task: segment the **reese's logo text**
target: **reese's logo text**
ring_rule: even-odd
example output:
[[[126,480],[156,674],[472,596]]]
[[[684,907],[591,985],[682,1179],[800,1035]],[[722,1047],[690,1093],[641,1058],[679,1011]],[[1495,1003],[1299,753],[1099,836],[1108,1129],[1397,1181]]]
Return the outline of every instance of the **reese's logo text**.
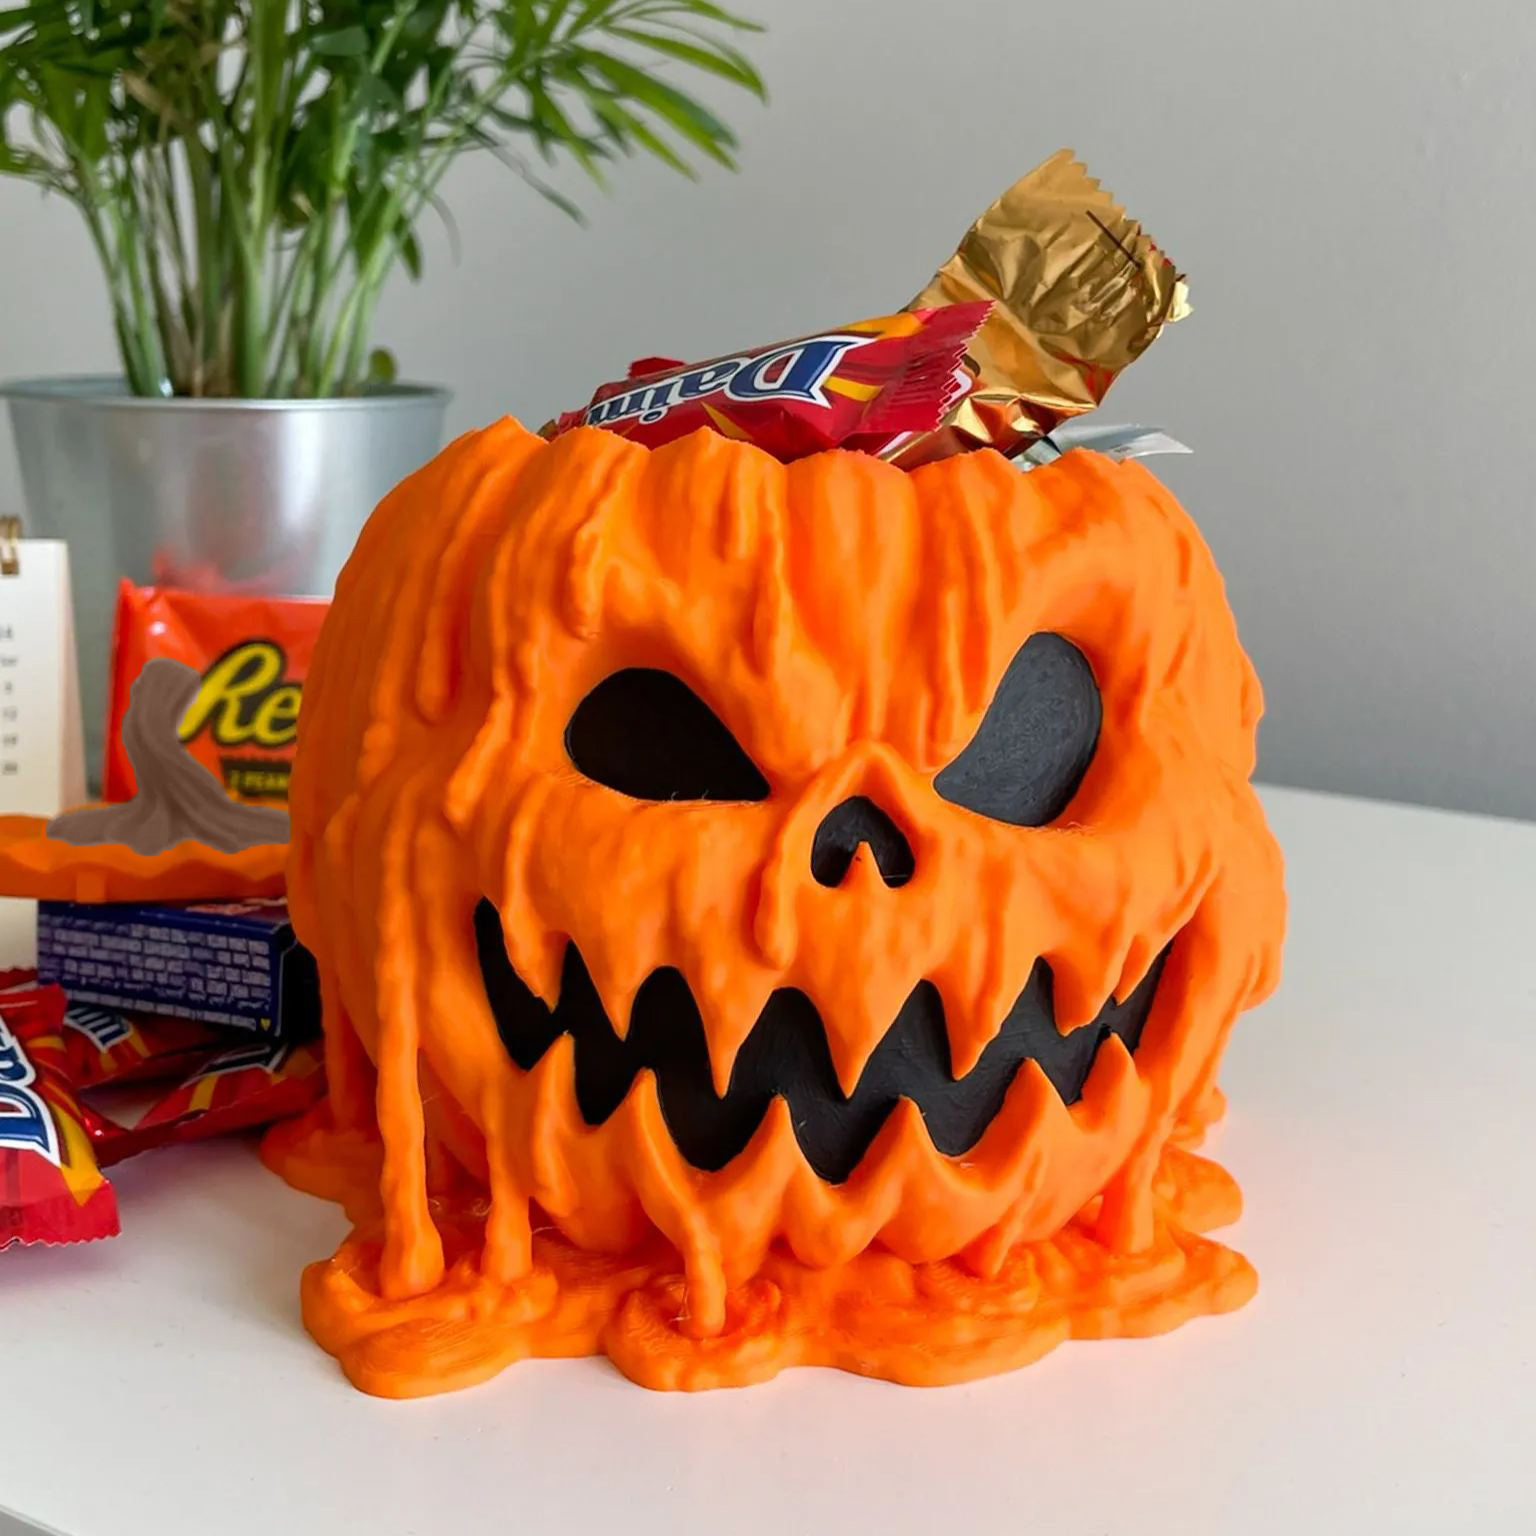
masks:
[[[303,684],[286,678],[287,657],[281,646],[267,639],[244,640],[220,656],[204,673],[200,690],[183,717],[178,733],[184,742],[191,742],[205,731],[219,747],[284,748],[295,741]]]

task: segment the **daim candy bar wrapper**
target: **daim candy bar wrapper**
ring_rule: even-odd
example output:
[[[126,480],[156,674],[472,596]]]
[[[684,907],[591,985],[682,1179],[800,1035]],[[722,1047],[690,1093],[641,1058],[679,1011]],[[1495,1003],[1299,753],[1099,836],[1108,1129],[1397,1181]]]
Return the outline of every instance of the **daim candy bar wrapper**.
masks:
[[[182,1018],[156,1016],[74,1001],[68,1006],[63,1021],[67,1071],[73,1085],[78,1090],[181,1076],[210,1056],[229,1046],[228,1034],[205,1024]]]
[[[934,428],[971,384],[961,365],[966,347],[992,308],[988,300],[885,316],[688,365],[654,357],[635,365],[629,378],[600,386],[585,410],[568,412],[544,430],[552,437],[584,425],[601,427],[648,446],[656,447],[704,427],[757,446],[786,462],[828,448],[851,445],[874,451]],[[636,369],[656,369],[635,378]]]
[[[66,1000],[60,988],[43,987],[0,994],[0,1250],[15,1243],[64,1243],[113,1236],[120,1230],[115,1195],[101,1171],[87,1128],[87,1118],[67,1077],[63,1025]]]
[[[120,1115],[93,1104],[85,1107],[86,1125],[100,1165],[108,1166],[153,1148],[199,1140],[264,1125],[301,1113],[319,1098],[324,1088],[323,1058],[318,1042],[293,1043],[269,1040],[252,1042],[212,1056],[136,1116]]]

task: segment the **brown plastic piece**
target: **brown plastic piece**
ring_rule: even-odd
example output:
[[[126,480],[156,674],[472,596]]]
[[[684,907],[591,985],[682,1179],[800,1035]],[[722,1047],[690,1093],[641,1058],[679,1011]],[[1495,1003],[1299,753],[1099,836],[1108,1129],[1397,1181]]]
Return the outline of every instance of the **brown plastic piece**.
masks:
[[[280,809],[239,804],[228,797],[215,777],[188,753],[178,734],[179,720],[196,694],[201,679],[194,669],[167,657],[148,660],[134,684],[123,726],[123,740],[138,786],[133,799],[123,804],[86,807],[55,817],[47,826],[47,837],[78,846],[120,844],[144,856],[155,856],[182,842],[195,842],[223,853],[235,853],[254,846],[288,841],[289,815]]]

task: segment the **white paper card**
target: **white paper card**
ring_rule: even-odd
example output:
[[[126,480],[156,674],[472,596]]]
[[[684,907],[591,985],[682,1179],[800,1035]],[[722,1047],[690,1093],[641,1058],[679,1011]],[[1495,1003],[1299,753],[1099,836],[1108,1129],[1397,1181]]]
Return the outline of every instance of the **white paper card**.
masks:
[[[17,572],[0,575],[0,813],[51,816],[84,800],[83,743],[67,546],[58,540],[21,540],[16,544]],[[35,960],[35,903],[0,899],[0,967],[32,964]]]

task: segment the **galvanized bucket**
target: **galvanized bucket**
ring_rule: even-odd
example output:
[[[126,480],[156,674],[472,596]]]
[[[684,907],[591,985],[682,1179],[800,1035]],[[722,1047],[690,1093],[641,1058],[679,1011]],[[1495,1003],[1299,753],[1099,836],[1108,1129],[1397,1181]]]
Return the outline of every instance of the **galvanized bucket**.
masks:
[[[432,457],[441,446],[447,390],[398,385],[355,398],[314,400],[163,400],[134,397],[112,376],[22,380],[0,386],[9,407],[27,505],[26,529],[31,536],[64,538],[70,551],[89,772],[99,773],[114,592],[119,577],[204,590],[328,596],[366,516],[398,481]]]

